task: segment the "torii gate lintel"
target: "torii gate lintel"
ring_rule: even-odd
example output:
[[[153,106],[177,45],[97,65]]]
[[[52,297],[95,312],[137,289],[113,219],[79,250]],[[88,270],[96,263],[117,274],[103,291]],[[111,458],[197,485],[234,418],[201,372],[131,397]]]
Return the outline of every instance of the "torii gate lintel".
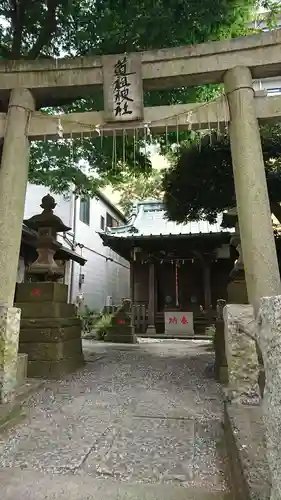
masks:
[[[230,40],[205,43],[191,46],[178,47],[135,53],[140,57],[142,78],[144,91],[174,88],[188,87],[210,83],[223,83],[225,73],[230,69],[237,66],[245,66],[250,68],[253,79],[259,79],[280,76],[281,29],[264,33]],[[63,105],[66,100],[84,98],[94,94],[96,89],[102,89],[104,80],[103,73],[103,65],[112,56],[96,57],[89,56],[54,60],[16,61],[4,61],[0,63],[0,102],[8,102],[11,89],[20,87],[30,89],[36,101],[36,108]]]
[[[27,132],[30,140],[57,140],[58,136],[58,126],[61,126],[62,133],[64,138],[73,138],[90,136],[94,137],[100,133],[104,136],[123,135],[133,135],[137,132],[144,135],[147,125],[153,134],[162,134],[167,132],[178,131],[218,129],[221,133],[228,128],[230,119],[228,103],[225,96],[216,100],[205,103],[195,103],[184,105],[160,106],[144,108],[144,120],[124,123],[110,124],[106,121],[104,112],[91,112],[71,113],[56,115],[49,115],[36,111],[30,115]],[[257,91],[254,100],[257,118],[260,124],[269,123],[273,124],[281,122],[281,96],[268,97]],[[6,127],[7,113],[0,113],[0,141],[4,136]]]

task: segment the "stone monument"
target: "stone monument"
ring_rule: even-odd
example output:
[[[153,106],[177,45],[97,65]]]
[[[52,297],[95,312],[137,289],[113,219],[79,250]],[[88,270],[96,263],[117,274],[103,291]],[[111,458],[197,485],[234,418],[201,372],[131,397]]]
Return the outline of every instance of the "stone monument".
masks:
[[[55,262],[54,258],[57,233],[71,229],[64,225],[60,218],[52,212],[56,205],[53,197],[49,195],[42,198],[43,213],[34,216],[23,222],[31,229],[38,231],[37,260],[31,264],[27,272],[30,281],[18,284],[16,295],[16,305],[22,310],[21,319],[19,345],[19,351],[28,355],[28,377],[57,378],[82,366],[84,362],[82,350],[81,331],[81,321],[76,317],[74,305],[67,303],[68,289],[67,285],[57,282],[64,275],[64,269]]]
[[[129,313],[131,304],[130,300],[125,299],[115,313],[112,315],[111,324],[104,339],[106,342],[125,343],[137,343],[136,339],[131,322],[131,319]]]

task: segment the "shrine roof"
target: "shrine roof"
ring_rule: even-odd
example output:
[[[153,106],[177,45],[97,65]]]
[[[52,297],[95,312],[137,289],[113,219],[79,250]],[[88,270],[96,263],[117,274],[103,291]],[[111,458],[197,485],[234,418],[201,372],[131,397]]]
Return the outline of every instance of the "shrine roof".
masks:
[[[111,228],[106,228],[105,232],[99,232],[100,236],[104,239],[108,236],[123,239],[155,237],[180,236],[207,234],[229,233],[234,232],[234,228],[222,228],[221,226],[223,215],[218,216],[216,223],[212,224],[206,221],[194,221],[181,224],[168,220],[165,216],[165,210],[162,202],[155,200],[145,200],[135,205],[127,225]]]

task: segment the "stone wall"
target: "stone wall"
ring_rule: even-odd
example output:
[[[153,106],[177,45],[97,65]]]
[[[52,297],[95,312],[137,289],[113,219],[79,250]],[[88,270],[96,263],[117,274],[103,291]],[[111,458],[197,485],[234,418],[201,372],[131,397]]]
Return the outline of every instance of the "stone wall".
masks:
[[[239,304],[228,304],[224,309],[224,328],[226,356],[228,368],[228,398],[230,401],[237,402],[244,404],[260,404],[260,392],[258,383],[259,379],[259,365],[256,347],[256,341],[251,333],[255,328],[255,324],[252,306]]]
[[[227,449],[230,461],[231,481],[234,487],[235,496],[235,500],[270,500],[271,482],[270,473],[267,458],[265,431],[263,420],[262,411],[260,407],[254,407],[231,404],[225,404],[224,421]]]

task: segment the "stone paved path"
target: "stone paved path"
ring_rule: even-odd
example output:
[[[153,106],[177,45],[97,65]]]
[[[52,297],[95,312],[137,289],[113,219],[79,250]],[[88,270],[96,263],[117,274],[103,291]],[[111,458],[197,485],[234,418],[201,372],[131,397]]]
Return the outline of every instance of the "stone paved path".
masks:
[[[154,500],[229,499],[225,470],[222,422],[222,402],[219,388],[207,371],[213,358],[206,346],[190,341],[164,341],[160,342],[143,342],[136,346],[126,347],[86,343],[88,362],[84,370],[56,383],[48,383],[25,407],[26,418],[0,438],[0,472],[1,500],[29,500],[143,499]]]

